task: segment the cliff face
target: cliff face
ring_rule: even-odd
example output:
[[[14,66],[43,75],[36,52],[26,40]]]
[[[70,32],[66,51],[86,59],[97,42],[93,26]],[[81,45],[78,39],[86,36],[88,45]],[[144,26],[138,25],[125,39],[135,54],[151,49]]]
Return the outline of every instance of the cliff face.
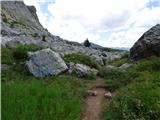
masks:
[[[2,27],[1,32],[2,36],[11,36],[22,35],[29,36],[29,35],[34,37],[37,36],[46,35],[46,36],[50,34],[43,28],[43,27],[40,23],[37,16],[36,12],[36,8],[33,6],[27,6],[21,1],[1,1],[1,8],[2,24],[1,22]]]

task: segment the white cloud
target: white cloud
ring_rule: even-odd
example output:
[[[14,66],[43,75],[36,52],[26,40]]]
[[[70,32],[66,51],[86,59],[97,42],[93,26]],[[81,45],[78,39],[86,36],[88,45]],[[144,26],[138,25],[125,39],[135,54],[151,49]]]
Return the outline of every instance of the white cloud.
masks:
[[[106,44],[108,44],[108,46],[114,47],[121,46],[126,47],[130,47],[134,44],[136,40],[138,40],[141,36],[146,30],[146,28],[142,27],[134,27],[134,28],[126,30],[127,31],[122,31],[116,32],[111,34],[108,40],[107,42],[106,40]]]
[[[38,9],[38,15],[43,26],[45,26],[49,31],[55,35],[58,35],[63,38],[74,41],[83,42],[87,37],[91,41],[104,46],[112,46],[117,47],[115,46],[126,47],[131,47],[134,43],[142,34],[144,32],[150,27],[158,22],[158,18],[160,21],[160,6],[156,7],[152,7],[152,9],[147,8],[146,5],[150,0],[57,0],[53,3],[49,4],[48,10],[51,14],[48,19],[48,13],[45,13],[39,9],[41,4],[38,2],[33,2],[33,0],[29,0],[31,4],[35,4]],[[109,34],[106,38],[101,34]],[[41,2],[45,2],[44,0]],[[153,1],[159,1],[155,0]]]

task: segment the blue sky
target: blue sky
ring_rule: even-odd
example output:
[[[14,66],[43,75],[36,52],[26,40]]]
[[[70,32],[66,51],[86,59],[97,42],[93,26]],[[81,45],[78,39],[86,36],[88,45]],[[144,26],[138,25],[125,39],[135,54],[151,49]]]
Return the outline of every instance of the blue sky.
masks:
[[[72,41],[83,42],[87,38],[92,42],[99,44],[106,47],[131,47],[138,39],[143,33],[154,25],[160,23],[160,0],[23,0],[28,5],[33,5],[36,7],[38,16],[42,25],[50,31],[53,35],[57,35],[64,39]]]

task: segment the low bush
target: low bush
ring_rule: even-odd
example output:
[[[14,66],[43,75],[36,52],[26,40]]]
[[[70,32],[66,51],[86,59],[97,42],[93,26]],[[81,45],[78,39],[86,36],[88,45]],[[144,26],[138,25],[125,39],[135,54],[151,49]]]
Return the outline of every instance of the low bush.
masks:
[[[124,71],[117,69],[108,69],[104,67],[102,67],[99,71],[99,75],[102,77],[106,79],[114,79],[112,80],[122,78],[124,77]]]
[[[153,57],[139,61],[135,67],[135,69],[137,69],[139,71],[151,71],[149,72],[156,71],[160,71],[160,57]]]
[[[2,64],[6,64],[10,65],[16,62],[20,62],[20,61],[22,62],[26,60],[27,60],[27,52],[30,52],[28,51],[32,52],[43,49],[43,47],[41,46],[36,45],[32,44],[30,45],[20,45],[15,48],[10,48],[2,47],[1,50],[1,54],[2,52],[1,57],[1,62]]]
[[[130,63],[132,61],[128,60],[130,59],[125,57],[123,58],[119,58],[108,62],[105,64],[108,64],[118,67],[125,63]]]
[[[4,64],[8,64],[9,65],[13,64],[14,60],[13,53],[12,49],[8,48],[6,48],[2,47],[1,50],[1,63]]]
[[[65,62],[69,63],[70,62],[82,64],[90,66],[92,68],[99,69],[100,67],[97,63],[88,56],[84,54],[76,53],[71,53],[73,54],[68,54],[64,56],[64,58]]]

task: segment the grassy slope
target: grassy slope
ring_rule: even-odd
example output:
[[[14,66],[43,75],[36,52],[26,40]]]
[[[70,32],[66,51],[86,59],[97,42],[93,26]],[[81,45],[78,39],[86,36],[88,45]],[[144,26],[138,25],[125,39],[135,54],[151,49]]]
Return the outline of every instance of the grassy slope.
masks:
[[[36,120],[48,120],[52,119],[57,120],[74,120],[79,118],[81,112],[82,106],[82,100],[84,93],[85,89],[86,89],[89,82],[87,80],[83,80],[72,76],[60,76],[56,77],[52,76],[43,78],[36,78],[29,74],[26,70],[23,62],[26,57],[26,51],[35,51],[42,48],[34,45],[32,46],[20,46],[14,49],[2,48],[2,62],[11,66],[8,70],[3,70],[1,74],[2,80],[1,86],[2,90],[2,119],[11,120],[15,119],[24,120],[28,120],[32,119]],[[17,53],[19,57],[17,59]],[[21,50],[21,52],[16,52]]]
[[[159,120],[160,118],[160,58],[156,57],[152,57],[152,58],[147,59],[136,62],[132,62],[133,66],[125,71],[119,70],[118,69],[109,71],[105,69],[101,70],[101,74],[104,78],[106,82],[106,85],[111,89],[109,90],[117,92],[117,95],[114,97],[112,102],[108,108],[104,111],[103,118],[106,120],[118,120],[116,119],[125,120],[138,120],[136,119],[145,120],[152,120],[150,119]],[[125,60],[119,59],[121,60],[117,60],[111,63],[119,66],[120,62],[122,65],[122,61],[126,62],[126,60]]]

